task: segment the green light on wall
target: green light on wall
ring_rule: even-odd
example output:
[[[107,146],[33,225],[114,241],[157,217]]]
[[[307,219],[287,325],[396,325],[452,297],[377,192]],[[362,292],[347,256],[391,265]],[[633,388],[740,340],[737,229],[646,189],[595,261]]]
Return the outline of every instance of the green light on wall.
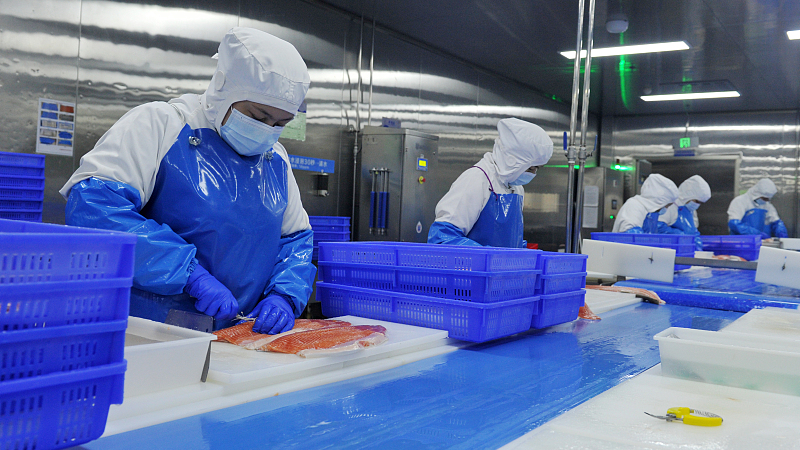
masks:
[[[617,164],[611,167],[613,170],[624,171],[631,171],[635,169],[633,167],[618,165],[620,164]]]
[[[612,215],[609,216],[610,219],[614,219],[614,216]]]
[[[691,148],[691,138],[687,137],[683,137],[685,138],[680,138],[679,145],[680,148]]]

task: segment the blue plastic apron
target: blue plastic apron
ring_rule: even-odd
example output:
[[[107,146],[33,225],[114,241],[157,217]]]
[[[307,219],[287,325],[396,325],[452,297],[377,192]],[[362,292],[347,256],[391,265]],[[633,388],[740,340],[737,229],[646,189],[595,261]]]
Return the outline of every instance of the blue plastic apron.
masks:
[[[643,233],[654,233],[652,234],[658,233],[658,222],[659,214],[657,210],[656,212],[648,213],[645,218],[643,222],[642,227]]]
[[[186,241],[197,246],[196,257],[201,265],[232,291],[239,304],[240,311],[249,312],[263,296],[271,277],[278,253],[284,212],[287,206],[287,165],[277,153],[246,157],[239,155],[212,129],[192,129],[187,125],[161,162],[151,199],[140,212],[146,217],[168,226]],[[196,312],[193,299],[185,294],[165,297],[133,289],[131,299],[131,314],[163,322],[170,308]],[[227,327],[234,322],[217,322],[215,328]]]
[[[767,210],[763,209],[755,208],[747,211],[744,215],[741,221],[744,224],[754,228],[759,231],[768,235],[771,235],[771,231],[769,225],[765,223]]]
[[[473,166],[483,172],[490,184],[491,194],[477,221],[467,235],[468,238],[473,240],[484,246],[522,248],[523,237],[522,196],[514,193],[508,194],[495,194],[491,181],[485,171],[477,166]]]

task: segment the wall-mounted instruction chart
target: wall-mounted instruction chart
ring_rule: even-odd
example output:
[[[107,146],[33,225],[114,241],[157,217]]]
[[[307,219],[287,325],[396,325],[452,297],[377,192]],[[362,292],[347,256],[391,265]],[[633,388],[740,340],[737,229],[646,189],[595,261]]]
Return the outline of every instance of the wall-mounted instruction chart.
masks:
[[[39,98],[36,153],[41,153],[68,156],[73,156],[73,149],[75,118],[75,103],[72,103],[49,99]]]

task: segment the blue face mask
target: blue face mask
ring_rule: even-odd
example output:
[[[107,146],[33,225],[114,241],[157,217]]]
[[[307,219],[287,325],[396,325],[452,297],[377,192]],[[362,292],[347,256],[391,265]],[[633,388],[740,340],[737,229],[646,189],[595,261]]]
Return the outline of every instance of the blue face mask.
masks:
[[[700,205],[700,203],[694,201],[690,201],[685,204],[686,208],[692,211],[694,211],[698,209]]]
[[[525,185],[527,184],[534,179],[536,174],[535,174],[528,172],[524,172],[524,173],[520,175],[517,179],[509,183],[510,186],[516,186]]]
[[[279,138],[283,128],[277,126],[273,127],[258,121],[245,115],[236,109],[233,109],[225,124],[220,128],[220,134],[225,141],[238,153],[243,156],[253,156],[262,154],[270,151]]]
[[[757,204],[755,205],[761,206],[765,205],[767,202],[760,198],[758,198],[753,201]]]
[[[667,208],[665,207],[664,207],[657,211],[659,216],[663,215],[667,212]]]

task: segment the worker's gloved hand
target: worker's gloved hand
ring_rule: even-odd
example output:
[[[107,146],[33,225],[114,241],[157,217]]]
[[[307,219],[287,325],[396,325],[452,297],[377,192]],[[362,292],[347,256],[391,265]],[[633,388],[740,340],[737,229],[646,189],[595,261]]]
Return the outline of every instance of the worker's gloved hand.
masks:
[[[788,232],[783,221],[779,219],[779,220],[775,221],[770,224],[770,228],[773,236],[780,238],[784,238],[788,237]]]
[[[759,230],[744,223],[738,220],[733,219],[728,222],[729,229],[732,235],[760,235],[764,238],[770,238],[769,234],[764,233]]]
[[[230,291],[203,267],[197,264],[194,270],[190,275],[184,290],[191,296],[197,299],[195,303],[195,308],[199,311],[221,320],[228,320],[232,319],[237,315],[239,307],[238,302]]]
[[[277,294],[271,294],[260,301],[247,317],[256,319],[253,328],[254,332],[270,334],[279,334],[291,330],[294,325],[294,313],[289,301],[282,296]]]

